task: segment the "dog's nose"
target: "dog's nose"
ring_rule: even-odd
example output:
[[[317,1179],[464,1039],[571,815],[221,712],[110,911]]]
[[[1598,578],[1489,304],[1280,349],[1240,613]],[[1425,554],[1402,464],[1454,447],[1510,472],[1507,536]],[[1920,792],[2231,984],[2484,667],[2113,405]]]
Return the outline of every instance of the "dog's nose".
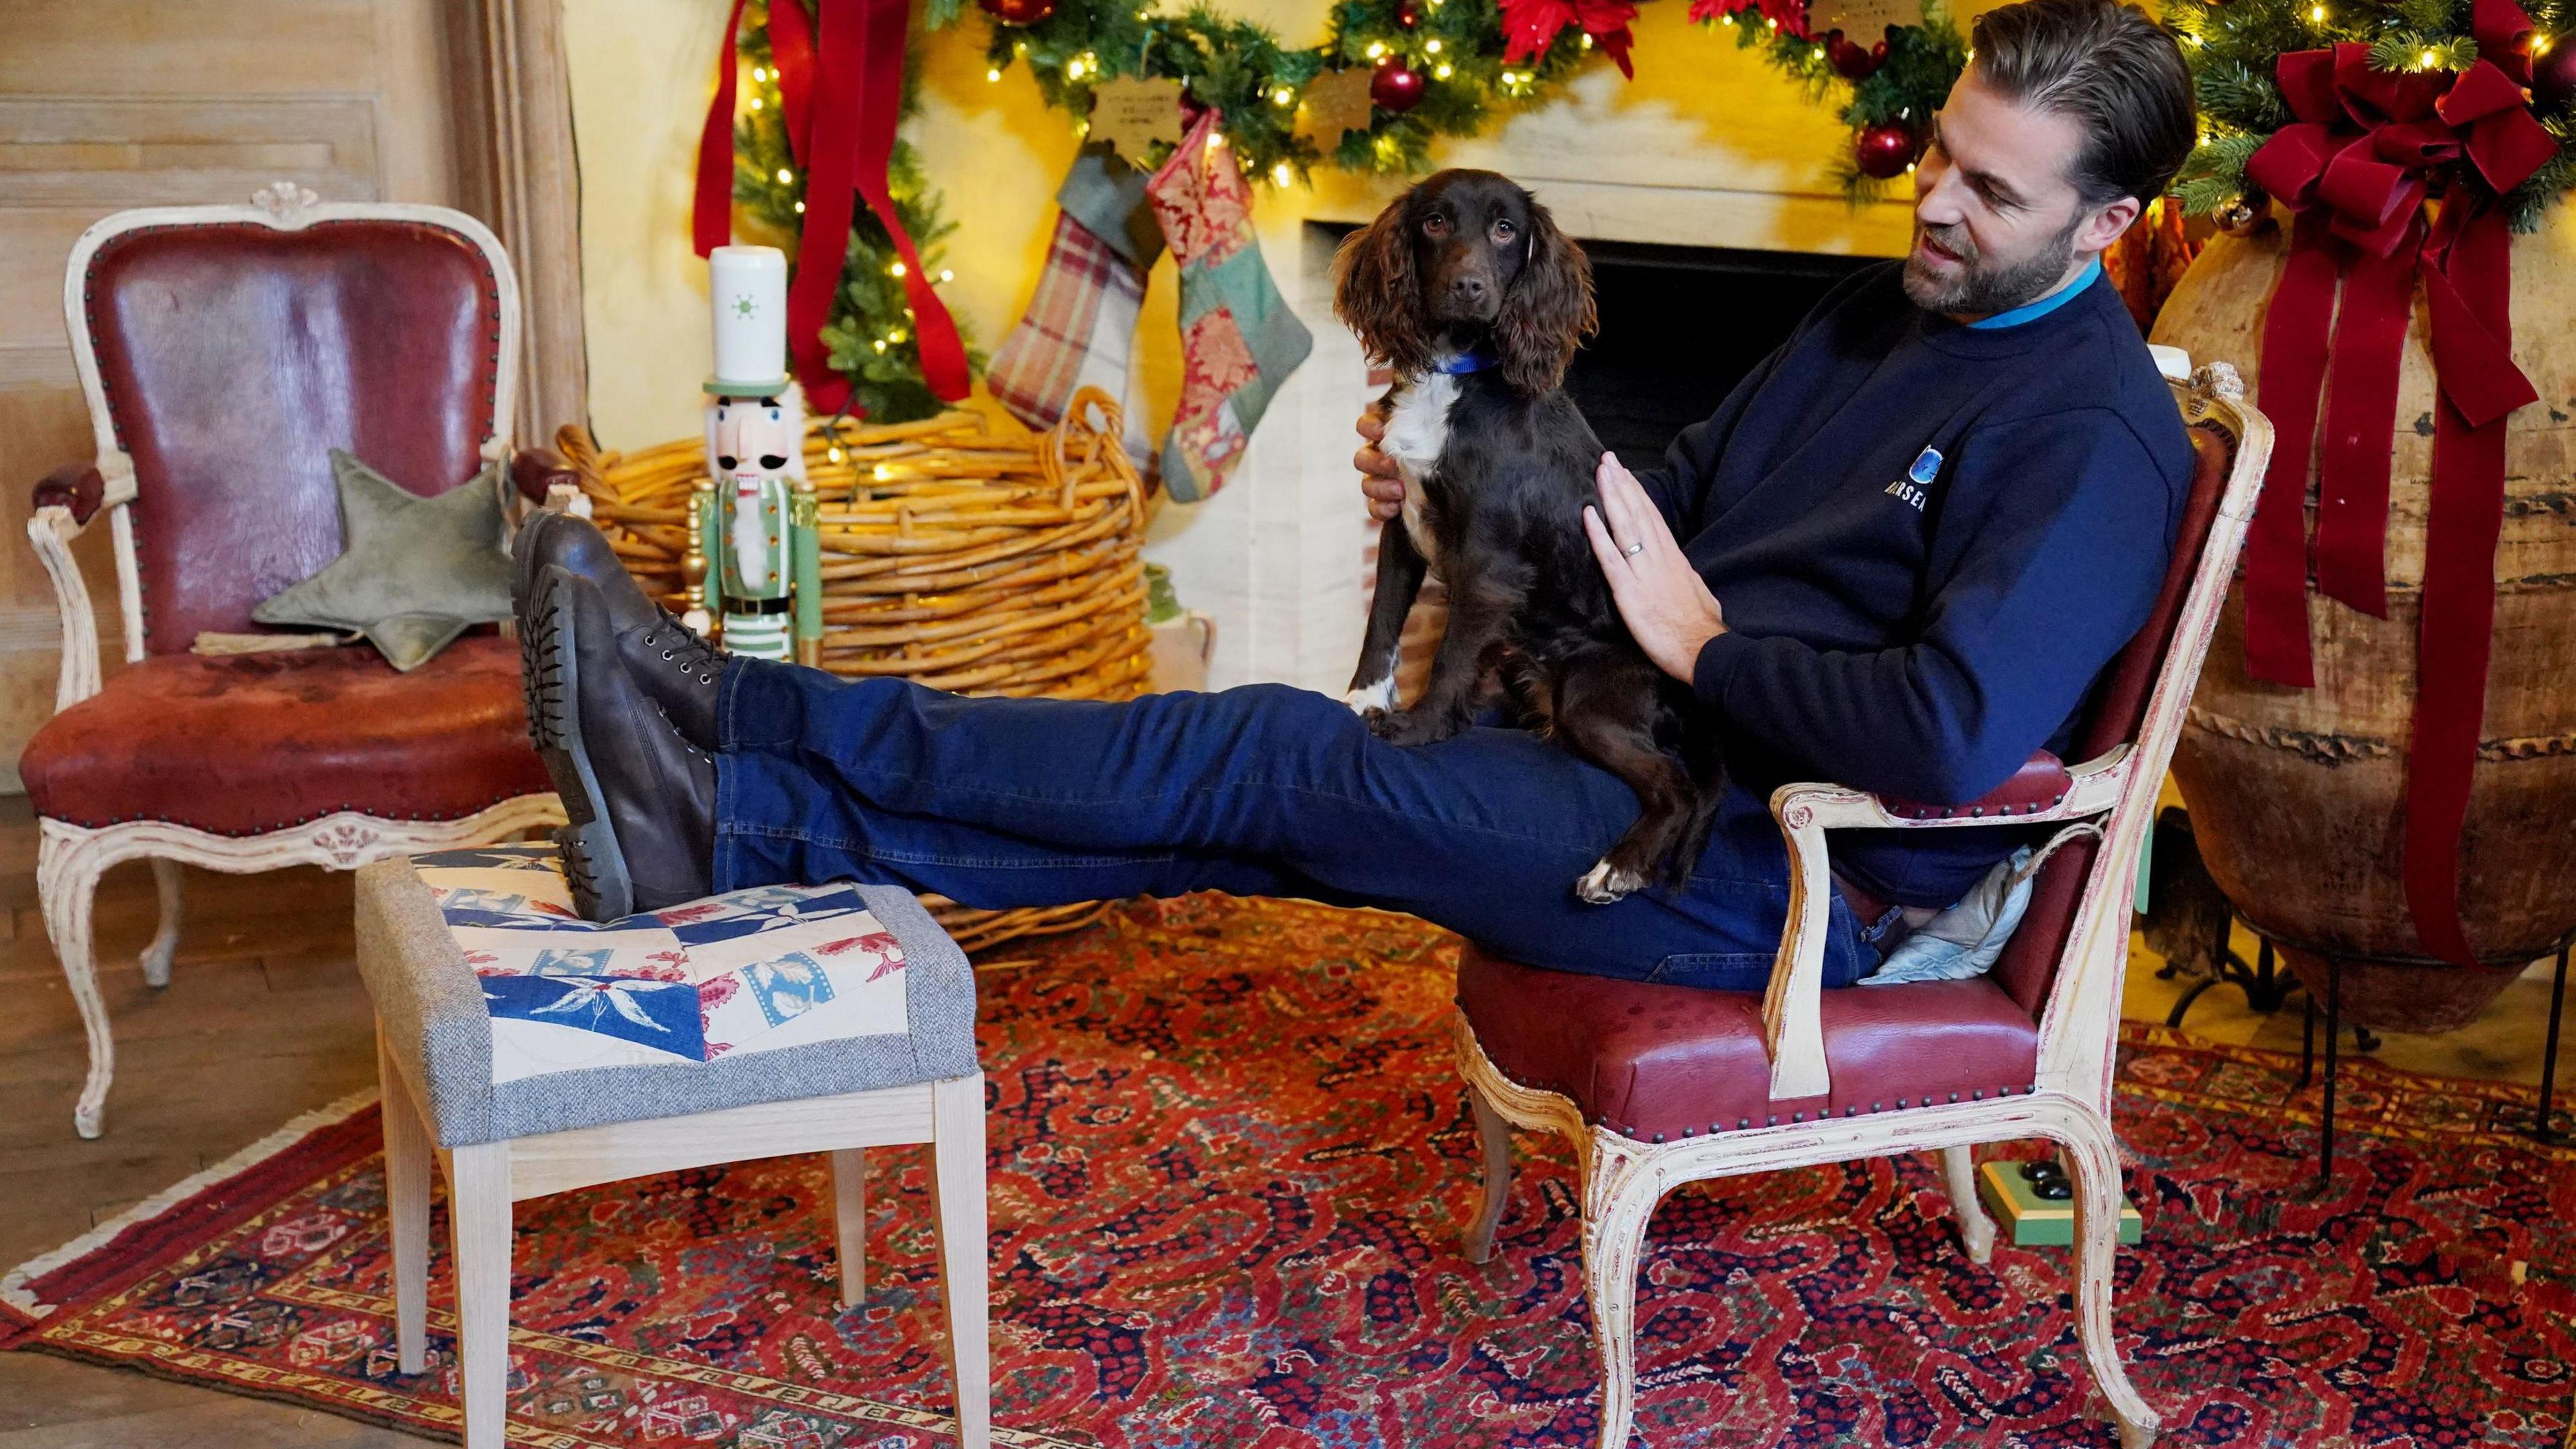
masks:
[[[1485,278],[1473,274],[1455,278],[1452,283],[1452,292],[1459,300],[1472,303],[1483,301],[1490,285]]]

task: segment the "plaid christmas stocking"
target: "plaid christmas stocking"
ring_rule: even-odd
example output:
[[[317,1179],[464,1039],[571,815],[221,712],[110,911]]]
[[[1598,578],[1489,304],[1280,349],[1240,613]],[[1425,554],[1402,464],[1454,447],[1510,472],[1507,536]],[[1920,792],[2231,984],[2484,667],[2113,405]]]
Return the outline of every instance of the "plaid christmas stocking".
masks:
[[[1311,351],[1312,336],[1283,302],[1261,257],[1250,220],[1250,195],[1230,147],[1209,145],[1221,117],[1211,108],[1192,125],[1171,158],[1145,183],[1146,194],[1180,270],[1184,379],[1175,419],[1161,455],[1160,476],[1176,501],[1196,501],[1216,491],[1239,460],[1250,435],[1279,385]]]
[[[985,377],[989,391],[1016,418],[1034,428],[1054,427],[1079,389],[1091,385],[1118,399],[1127,416],[1125,446],[1140,461],[1146,457],[1144,436],[1131,382],[1133,345],[1147,272],[1162,251],[1163,241],[1145,202],[1145,176],[1115,159],[1106,146],[1094,146],[1079,154],[1057,194],[1061,212],[1029,311],[993,356]]]

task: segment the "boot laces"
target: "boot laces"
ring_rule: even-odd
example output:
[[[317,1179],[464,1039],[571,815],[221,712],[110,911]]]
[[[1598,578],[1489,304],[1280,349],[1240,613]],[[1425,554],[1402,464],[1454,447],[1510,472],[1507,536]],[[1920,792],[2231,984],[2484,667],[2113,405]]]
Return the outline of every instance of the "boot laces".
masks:
[[[699,684],[711,684],[715,673],[729,655],[691,631],[665,609],[659,621],[644,641],[648,646],[661,645],[660,658],[673,664],[682,674],[694,676]]]

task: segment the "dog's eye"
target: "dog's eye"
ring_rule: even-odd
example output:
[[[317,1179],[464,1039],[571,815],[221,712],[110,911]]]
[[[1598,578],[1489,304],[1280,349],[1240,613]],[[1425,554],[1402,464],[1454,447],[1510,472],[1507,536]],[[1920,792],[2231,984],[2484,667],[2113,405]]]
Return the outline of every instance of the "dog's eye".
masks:
[[[1513,223],[1506,219],[1498,219],[1492,225],[1490,234],[1493,241],[1497,244],[1508,243],[1516,235],[1516,229]]]
[[[1435,215],[1424,219],[1423,230],[1426,236],[1436,239],[1449,235],[1450,224],[1447,218]]]

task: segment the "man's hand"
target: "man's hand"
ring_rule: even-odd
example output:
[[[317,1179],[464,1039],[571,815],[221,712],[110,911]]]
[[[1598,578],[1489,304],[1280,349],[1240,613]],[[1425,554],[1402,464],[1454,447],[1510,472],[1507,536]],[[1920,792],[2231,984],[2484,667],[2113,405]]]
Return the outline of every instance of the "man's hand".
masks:
[[[1384,437],[1386,422],[1380,409],[1373,407],[1361,415],[1355,427],[1365,441],[1354,457],[1354,465],[1362,474],[1362,491],[1369,498],[1371,514],[1382,520],[1392,520],[1399,516],[1405,495],[1405,486],[1395,462],[1376,446]]]
[[[1686,558],[1663,517],[1632,474],[1610,452],[1603,453],[1596,476],[1602,509],[1585,508],[1584,522],[1592,547],[1609,583],[1619,613],[1648,657],[1673,678],[1691,683],[1699,653],[1708,640],[1726,631],[1720,604]]]

